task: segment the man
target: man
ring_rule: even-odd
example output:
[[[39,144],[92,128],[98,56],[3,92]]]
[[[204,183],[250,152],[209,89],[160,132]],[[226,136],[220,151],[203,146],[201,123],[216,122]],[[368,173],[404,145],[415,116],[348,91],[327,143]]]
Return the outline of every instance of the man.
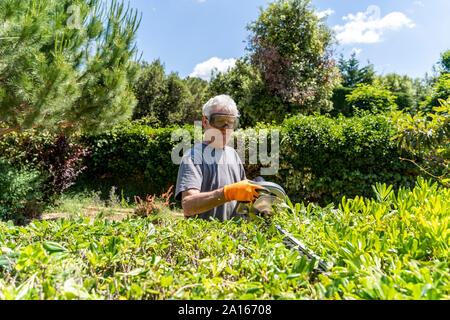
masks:
[[[203,107],[202,114],[202,123],[205,130],[205,138],[203,142],[195,145],[184,155],[179,169],[175,195],[176,199],[181,201],[185,217],[197,217],[203,219],[217,218],[222,221],[232,219],[235,215],[237,201],[253,201],[258,194],[256,190],[262,188],[249,183],[246,177],[243,165],[236,151],[227,145],[231,137],[233,130],[237,128],[239,121],[239,113],[235,103],[229,95],[220,95],[209,100]]]

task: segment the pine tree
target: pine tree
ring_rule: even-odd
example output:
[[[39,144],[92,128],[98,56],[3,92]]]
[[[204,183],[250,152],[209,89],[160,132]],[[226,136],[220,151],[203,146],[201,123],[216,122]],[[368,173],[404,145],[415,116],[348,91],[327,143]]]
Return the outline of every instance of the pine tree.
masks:
[[[0,0],[0,137],[9,132],[22,131],[33,128],[55,131],[63,130],[70,131],[80,129],[99,132],[118,122],[129,118],[132,114],[136,101],[132,89],[138,70],[135,60],[137,52],[135,41],[135,34],[140,23],[137,12],[114,0],[105,4],[100,0]]]
[[[343,82],[342,83],[343,87],[351,88],[355,88],[359,84],[373,84],[375,79],[375,72],[372,64],[368,64],[367,66],[360,68],[359,63],[356,57],[356,53],[352,53],[351,57],[347,62],[342,55],[339,61],[339,69],[341,73]]]

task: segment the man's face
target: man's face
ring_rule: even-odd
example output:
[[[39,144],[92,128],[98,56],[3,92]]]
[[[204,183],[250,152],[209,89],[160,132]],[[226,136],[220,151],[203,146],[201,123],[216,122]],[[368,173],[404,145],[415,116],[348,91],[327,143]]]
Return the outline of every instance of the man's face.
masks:
[[[205,140],[210,142],[210,146],[217,148],[224,148],[230,140],[233,130],[232,126],[227,125],[223,128],[218,128],[213,126],[207,118],[203,115],[202,122],[205,129]],[[212,115],[217,114],[225,115],[229,115],[229,117],[224,116],[219,118],[217,122],[220,126],[225,125],[228,121],[233,119],[234,114],[220,108],[214,107],[211,113]]]

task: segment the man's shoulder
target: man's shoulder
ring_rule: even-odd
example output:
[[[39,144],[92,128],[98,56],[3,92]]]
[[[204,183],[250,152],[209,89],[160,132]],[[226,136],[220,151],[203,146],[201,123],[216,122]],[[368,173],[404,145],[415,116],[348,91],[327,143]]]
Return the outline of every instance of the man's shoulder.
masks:
[[[202,158],[203,152],[205,145],[202,143],[197,143],[188,150],[188,151],[184,153],[182,160],[183,163],[188,163],[201,164],[202,162]]]

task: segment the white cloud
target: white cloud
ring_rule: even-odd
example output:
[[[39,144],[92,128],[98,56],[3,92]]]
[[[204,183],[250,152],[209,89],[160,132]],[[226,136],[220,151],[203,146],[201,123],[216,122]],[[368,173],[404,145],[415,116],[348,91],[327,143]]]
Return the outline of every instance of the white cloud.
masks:
[[[417,6],[424,7],[425,7],[424,3],[421,1],[414,1],[414,3],[413,4]]]
[[[198,77],[208,81],[210,80],[212,71],[215,73],[219,72],[226,73],[229,69],[234,67],[237,60],[233,58],[227,59],[222,59],[214,57],[206,61],[198,64],[194,67],[194,72],[190,74],[190,77]]]
[[[361,54],[362,50],[363,49],[357,48],[353,48],[351,52],[351,54],[355,53],[356,56],[359,56]]]
[[[415,26],[411,19],[410,19],[400,12],[392,12],[383,17],[380,14],[380,7],[372,5],[364,12],[358,12],[356,15],[350,14],[341,18],[345,21],[349,21],[344,25],[337,25],[333,28],[337,33],[337,39],[341,44],[364,43],[376,43],[382,41],[382,36],[385,31],[390,30],[398,30],[404,27],[412,28]]]
[[[320,19],[326,16],[329,16],[335,13],[335,11],[329,8],[329,9],[322,11],[316,12],[317,17]]]

